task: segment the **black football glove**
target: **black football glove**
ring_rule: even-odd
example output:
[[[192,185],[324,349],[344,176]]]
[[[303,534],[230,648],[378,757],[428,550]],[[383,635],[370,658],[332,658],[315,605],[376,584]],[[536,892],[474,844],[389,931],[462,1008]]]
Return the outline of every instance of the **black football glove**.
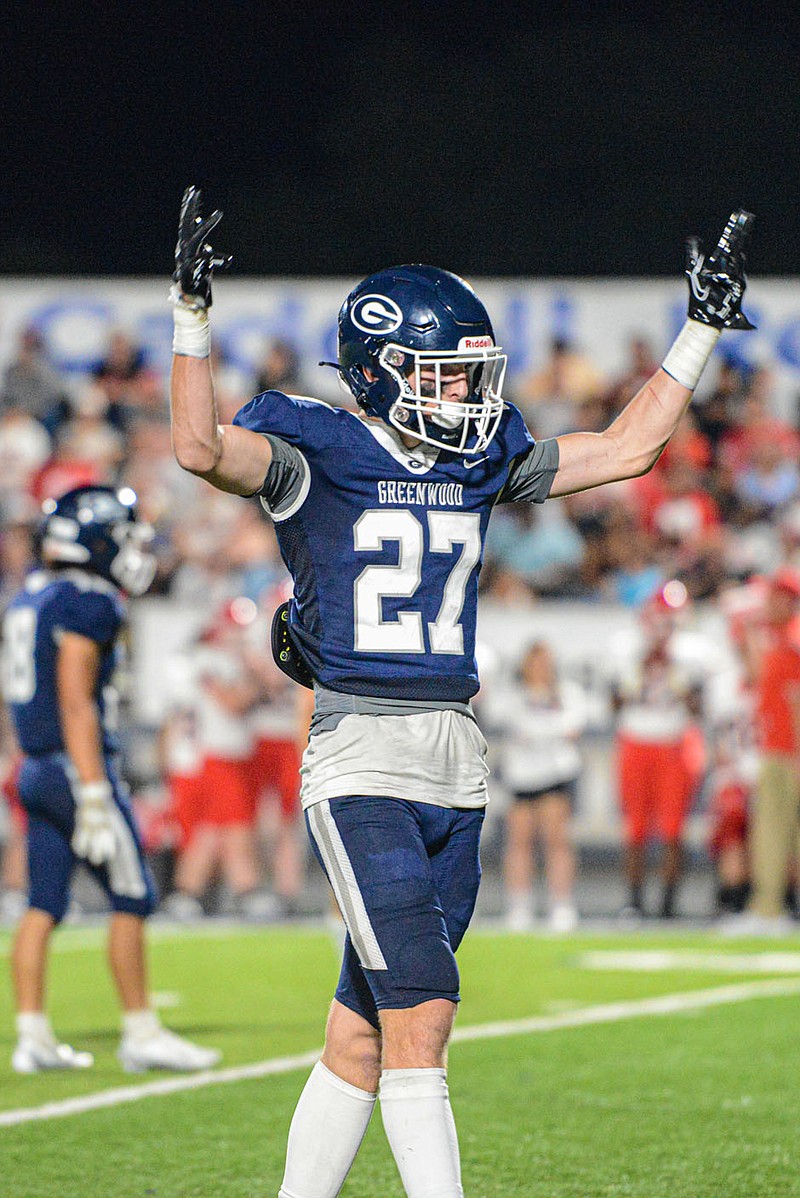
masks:
[[[224,269],[230,265],[233,257],[216,255],[206,239],[221,220],[223,213],[218,209],[205,218],[201,215],[201,191],[193,185],[187,188],[182,199],[179,222],[178,238],[175,249],[175,268],[173,280],[182,295],[188,299],[194,300],[197,307],[208,308],[212,305],[211,280],[214,269]]]
[[[698,238],[692,237],[687,241],[686,274],[689,286],[688,318],[718,328],[751,329],[755,327],[743,313],[741,307],[746,285],[743,245],[752,228],[755,218],[752,213],[737,209],[732,214],[714,251],[706,258]]]

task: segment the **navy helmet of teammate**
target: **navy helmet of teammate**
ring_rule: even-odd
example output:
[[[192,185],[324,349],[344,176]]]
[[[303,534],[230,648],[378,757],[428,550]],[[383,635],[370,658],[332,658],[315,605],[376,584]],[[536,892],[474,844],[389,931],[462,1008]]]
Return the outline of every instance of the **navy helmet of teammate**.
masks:
[[[151,527],[137,518],[135,493],[128,487],[118,489],[89,483],[69,491],[57,499],[47,499],[43,506],[43,518],[40,532],[42,555],[52,565],[77,566],[113,583],[131,596],[143,595],[152,583],[156,568],[156,559],[148,550],[153,534]]]
[[[113,911],[109,931],[110,960],[123,1011],[123,1034],[119,1055],[124,1068],[134,1071],[154,1067],[193,1069],[209,1067],[219,1056],[166,1031],[150,1007],[146,990],[144,922],[155,906],[155,892],[124,783],[119,774],[113,679],[117,663],[117,641],[126,617],[126,597],[144,594],[153,579],[156,563],[148,548],[153,531],[136,517],[136,497],[130,489],[87,485],[45,503],[40,535],[41,567],[33,571],[7,609],[3,623],[2,686],[24,757],[17,786],[28,817],[29,906],[16,933],[13,956],[18,1041],[11,1062],[17,1073],[91,1066],[92,1056],[57,1042],[44,1009],[45,981],[50,934],[66,913],[75,863],[81,858],[105,891]]]
[[[543,500],[644,473],[652,467],[681,417],[723,327],[749,327],[741,309],[744,281],[741,244],[751,218],[738,211],[708,258],[692,242],[687,267],[690,289],[689,318],[660,368],[604,433],[574,433],[535,444],[516,408],[501,398],[505,359],[482,303],[460,278],[432,267],[403,266],[372,274],[351,293],[340,312],[338,371],[361,409],[359,414],[274,390],[255,397],[228,425],[219,425],[209,363],[211,272],[225,263],[207,241],[222,215],[202,216],[199,191],[189,188],[181,208],[173,291],[175,330],[171,399],[174,448],[180,465],[225,491],[262,498],[295,586],[277,657],[293,651],[302,667],[294,675],[314,680],[315,710],[302,769],[302,798],[313,846],[334,888],[348,931],[339,983],[329,1017],[324,1055],[309,1077],[291,1124],[282,1196],[338,1194],[364,1135],[379,1090],[385,1129],[408,1197],[462,1195],[458,1149],[445,1079],[446,1047],[459,997],[455,951],[471,918],[480,876],[478,841],[487,796],[484,742],[468,704],[478,685],[475,657],[477,586],[489,516],[496,502]]]

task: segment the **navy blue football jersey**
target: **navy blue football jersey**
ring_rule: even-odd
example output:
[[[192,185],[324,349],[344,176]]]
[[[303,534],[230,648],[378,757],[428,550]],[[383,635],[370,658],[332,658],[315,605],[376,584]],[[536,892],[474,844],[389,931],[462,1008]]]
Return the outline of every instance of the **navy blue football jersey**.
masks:
[[[519,412],[508,404],[498,431],[483,455],[472,457],[427,447],[405,449],[398,435],[381,421],[367,420],[323,403],[270,391],[256,397],[235,416],[234,424],[285,440],[302,454],[306,479],[290,507],[272,512],[281,553],[294,579],[294,597],[289,616],[291,634],[316,679],[334,691],[411,700],[467,701],[478,689],[475,649],[478,580],[489,516],[516,463],[535,449]],[[547,497],[557,465],[557,450],[553,464],[541,471],[541,500]]]
[[[113,753],[118,750],[115,722],[114,697],[110,683],[117,661],[116,640],[124,619],[125,611],[122,596],[110,583],[77,570],[61,571],[38,570],[29,575],[25,585],[12,601],[3,618],[2,681],[3,694],[11,712],[20,748],[29,755],[35,756],[64,750],[58,703],[56,668],[59,637],[64,632],[74,632],[97,642],[101,649],[101,661],[95,696],[100,714],[105,752]]]

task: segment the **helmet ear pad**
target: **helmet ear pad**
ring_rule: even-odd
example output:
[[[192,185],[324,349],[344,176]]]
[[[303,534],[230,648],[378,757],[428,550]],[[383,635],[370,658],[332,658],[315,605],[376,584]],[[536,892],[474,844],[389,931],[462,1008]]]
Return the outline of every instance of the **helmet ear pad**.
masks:
[[[379,359],[379,354],[384,345],[380,344],[374,353],[367,351],[346,368],[342,369],[348,388],[354,396],[359,406],[370,414],[383,416],[383,412],[375,409],[390,407],[400,395],[400,387],[391,373],[384,368]]]

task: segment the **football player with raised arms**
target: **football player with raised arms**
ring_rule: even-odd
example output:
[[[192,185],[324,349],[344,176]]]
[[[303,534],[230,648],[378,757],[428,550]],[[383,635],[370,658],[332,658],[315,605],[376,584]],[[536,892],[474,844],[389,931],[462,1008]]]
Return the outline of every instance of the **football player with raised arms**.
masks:
[[[19,1073],[88,1068],[93,1062],[91,1054],[58,1042],[45,1011],[46,968],[51,934],[67,912],[73,868],[82,859],[105,892],[112,910],[108,941],[109,964],[122,1009],[123,1032],[118,1055],[123,1068],[133,1073],[155,1068],[193,1071],[213,1066],[221,1055],[167,1031],[149,1005],[144,922],[155,906],[155,890],[125,786],[119,774],[113,676],[117,661],[117,640],[125,620],[126,597],[145,593],[155,573],[155,558],[147,549],[153,530],[137,519],[133,490],[86,484],[45,503],[41,530],[41,567],[32,572],[9,606],[3,619],[2,686],[24,757],[17,786],[28,817],[29,906],[17,929],[12,956],[18,1039],[11,1065]]]
[[[516,409],[501,397],[506,361],[482,302],[464,281],[443,269],[414,265],[378,271],[350,292],[339,314],[338,370],[360,413],[273,391],[254,397],[227,426],[219,426],[208,356],[212,271],[228,263],[207,241],[222,213],[202,217],[199,191],[188,188],[181,211],[173,290],[175,325],[172,394],[173,449],[180,464],[224,491],[258,497],[273,520],[283,556],[294,578],[294,596],[274,638],[284,667],[315,690],[315,710],[303,763],[301,795],[312,845],[329,878],[348,928],[342,970],[328,1020],[324,1053],[306,1083],[291,1124],[281,1198],[336,1198],[357,1152],[378,1096],[387,1137],[409,1198],[455,1198],[462,1193],[458,1145],[446,1080],[446,1051],[460,993],[454,953],[472,916],[479,880],[479,837],[487,796],[484,742],[469,705],[478,688],[474,651],[478,576],[489,515],[495,502],[539,501],[645,473],[654,465],[681,417],[723,327],[751,328],[741,309],[744,281],[741,245],[750,214],[737,211],[708,259],[694,240],[689,247],[690,316],[660,368],[604,433],[574,433],[535,444]]]

